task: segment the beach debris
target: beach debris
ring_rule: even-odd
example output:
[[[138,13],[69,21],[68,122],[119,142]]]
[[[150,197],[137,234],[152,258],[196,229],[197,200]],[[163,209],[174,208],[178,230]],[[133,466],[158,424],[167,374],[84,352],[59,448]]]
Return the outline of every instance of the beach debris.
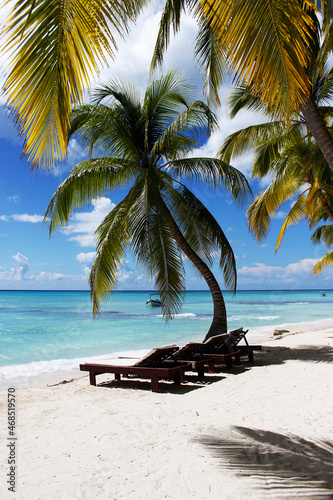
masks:
[[[290,333],[290,331],[289,330],[281,329],[275,329],[273,333],[274,337],[276,335],[282,335],[284,333]]]
[[[69,380],[64,380],[58,383],[50,385],[49,384],[46,386],[51,387],[52,387],[64,384],[70,383],[74,381],[75,380],[74,378]]]

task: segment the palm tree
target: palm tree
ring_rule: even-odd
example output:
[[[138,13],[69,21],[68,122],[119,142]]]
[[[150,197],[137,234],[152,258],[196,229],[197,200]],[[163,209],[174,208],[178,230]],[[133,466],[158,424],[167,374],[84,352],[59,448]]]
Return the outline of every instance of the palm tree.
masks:
[[[282,204],[289,200],[294,200],[291,208],[284,221],[277,240],[276,251],[279,247],[288,225],[296,224],[302,219],[306,219],[311,229],[323,221],[333,221],[333,174],[317,144],[311,136],[305,122],[302,115],[294,117],[288,128],[282,121],[273,121],[248,127],[229,136],[225,141],[219,152],[219,157],[228,162],[234,157],[254,148],[254,158],[252,166],[252,177],[263,178],[268,175],[274,176],[268,187],[257,196],[246,212],[249,226],[258,241],[262,241],[266,237],[270,227],[272,218]],[[243,107],[260,111],[269,115],[268,110],[262,106],[259,99],[251,93],[251,89],[242,87],[234,90],[230,100],[232,117]],[[332,110],[330,106],[323,106],[319,105],[330,95],[333,85],[331,72],[317,80],[317,84],[314,89],[318,108],[324,117],[331,115]],[[320,242],[321,236],[328,245],[330,241],[318,227],[311,239],[315,242]],[[327,266],[329,260],[323,258]],[[316,269],[323,268],[318,265]]]
[[[210,92],[213,100],[218,101],[218,88],[223,78],[225,69],[223,61],[227,60],[237,84],[247,84],[260,100],[261,104],[268,107],[275,118],[283,118],[288,120],[296,113],[302,112],[312,133],[333,172],[333,138],[314,101],[311,91],[316,69],[322,70],[322,61],[319,56],[315,63],[320,37],[320,24],[316,15],[319,2],[311,1],[292,2],[278,0],[240,1],[207,0],[199,2],[188,0],[168,0],[162,16],[152,64],[153,68],[162,63],[163,55],[169,42],[171,25],[176,33],[180,27],[181,14],[187,8],[197,17],[199,24],[199,33],[195,50],[195,54],[206,76],[206,90]],[[331,1],[323,1],[319,4],[323,14],[322,28],[327,34],[324,50],[327,55],[332,52],[332,43],[331,22],[333,5]]]
[[[163,315],[168,319],[181,308],[185,279],[182,253],[190,261],[206,281],[212,295],[214,307],[213,320],[207,336],[227,331],[227,320],[224,299],[219,285],[210,268],[216,251],[221,254],[219,263],[227,287],[236,290],[236,268],[234,255],[226,236],[213,216],[182,181],[182,179],[208,184],[212,188],[228,188],[234,200],[242,201],[250,191],[247,181],[241,173],[221,160],[210,158],[190,158],[186,156],[198,144],[196,140],[216,127],[216,118],[202,101],[192,101],[192,88],[171,72],[149,86],[142,101],[132,86],[113,81],[100,87],[95,93],[93,105],[84,105],[73,112],[71,123],[71,135],[76,134],[85,146],[98,153],[98,157],[84,161],[74,167],[67,179],[59,186],[48,207],[45,217],[50,220],[50,235],[56,227],[68,223],[71,212],[112,189],[127,185],[129,189],[128,194],[105,218],[96,231],[97,239],[97,255],[91,270],[90,284],[94,315],[99,311],[101,299],[106,300],[116,284],[116,272],[128,246],[139,264],[154,281],[161,298]]]
[[[12,55],[9,74],[4,88],[8,105],[14,115],[25,142],[23,151],[33,165],[52,165],[55,160],[66,156],[66,141],[71,109],[82,102],[83,91],[100,62],[105,62],[104,51],[111,55],[116,47],[113,33],[126,33],[128,26],[145,4],[146,0],[92,0],[88,2],[84,0],[18,0],[11,9],[3,33],[5,40],[4,48]],[[241,2],[221,0],[166,0],[154,57],[156,63],[160,62],[170,36],[170,25],[178,31],[182,12],[186,8],[196,16],[202,29],[199,37],[196,51],[199,60],[206,72],[206,86],[217,98],[217,89],[223,76],[223,66],[221,59],[225,52],[232,69],[240,81],[247,81],[254,84],[263,101],[276,102],[275,111],[282,109],[280,105],[287,94],[288,115],[309,97],[307,76],[305,70],[307,62],[306,39],[311,36],[314,15],[301,7],[317,5],[317,0],[292,1],[272,0],[245,0]],[[322,0],[320,4],[328,20],[332,11],[331,0]],[[309,116],[320,125],[319,130],[323,133],[323,125],[318,116],[312,109],[309,102]],[[330,138],[325,135],[325,145],[328,152],[333,150]]]

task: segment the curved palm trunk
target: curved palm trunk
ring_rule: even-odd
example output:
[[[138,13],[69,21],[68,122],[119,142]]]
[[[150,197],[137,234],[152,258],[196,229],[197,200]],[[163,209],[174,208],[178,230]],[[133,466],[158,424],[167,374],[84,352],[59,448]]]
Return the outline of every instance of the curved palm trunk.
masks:
[[[300,109],[302,113],[306,123],[311,133],[323,154],[331,169],[333,172],[333,139],[330,133],[320,112],[311,98],[307,99],[305,103],[300,105]]]
[[[169,210],[162,200],[161,201],[162,214],[167,221],[172,235],[180,248],[197,269],[205,280],[211,293],[213,301],[213,320],[204,341],[213,336],[227,332],[227,316],[225,304],[220,287],[215,277],[210,269],[191,247],[186,240],[172,216]]]

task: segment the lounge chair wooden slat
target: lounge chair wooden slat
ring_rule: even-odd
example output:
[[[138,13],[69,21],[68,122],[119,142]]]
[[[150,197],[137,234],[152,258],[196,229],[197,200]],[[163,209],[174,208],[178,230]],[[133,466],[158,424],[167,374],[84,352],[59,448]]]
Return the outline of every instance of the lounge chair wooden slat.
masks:
[[[119,365],[92,363],[88,363],[80,364],[80,370],[89,372],[90,385],[96,386],[96,375],[106,373],[110,373],[114,374],[116,380],[120,380],[121,375],[126,376],[134,376],[140,378],[145,378],[147,377],[151,379],[151,391],[158,392],[159,388],[158,384],[160,379],[172,379],[176,385],[184,382],[184,373],[191,370],[192,366],[190,362],[175,362],[165,361],[165,359],[178,350],[178,346],[167,346],[160,348],[155,348],[137,363],[133,365]]]

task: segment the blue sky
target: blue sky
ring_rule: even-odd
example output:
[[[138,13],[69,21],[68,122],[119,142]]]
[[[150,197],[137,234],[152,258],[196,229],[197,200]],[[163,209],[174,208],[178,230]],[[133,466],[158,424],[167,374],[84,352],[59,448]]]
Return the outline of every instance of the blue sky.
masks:
[[[73,216],[67,228],[59,231],[49,239],[48,229],[42,222],[46,208],[59,183],[65,178],[70,168],[85,157],[77,142],[71,141],[67,164],[58,165],[54,171],[31,173],[25,161],[21,159],[21,144],[10,117],[5,115],[3,99],[0,103],[0,264],[0,289],[88,289],[88,277],[95,249],[93,232],[101,220],[123,196],[123,191],[111,193]],[[201,187],[193,186],[193,190],[216,217],[231,243],[237,259],[239,289],[271,289],[332,288],[333,268],[328,268],[319,277],[314,277],[311,272],[312,267],[327,250],[321,246],[311,244],[309,240],[310,233],[306,222],[288,229],[279,251],[275,255],[275,242],[283,220],[282,215],[289,207],[283,207],[274,219],[268,238],[260,246],[249,232],[245,218],[246,207],[236,208],[232,203],[228,194],[224,192],[213,192]],[[131,80],[143,90],[148,82],[149,65],[159,16],[155,3],[140,19],[125,43],[120,40],[117,60],[102,70],[95,82],[102,81],[110,77]],[[182,30],[170,47],[165,60],[165,69],[173,68],[180,69],[192,83],[200,86],[202,82],[192,58],[195,23],[190,19],[184,19]],[[261,117],[242,112],[233,121],[229,120],[225,104],[217,112],[220,122],[220,129],[195,153],[199,156],[214,156],[223,140],[229,134],[252,123],[260,123]],[[145,279],[129,254],[119,270],[118,289],[151,289],[154,285]],[[207,285],[187,267],[187,289],[205,289]],[[233,164],[249,177],[251,157],[247,155]],[[255,194],[266,186],[254,180],[252,187]],[[221,100],[225,103],[229,88],[226,84],[221,90]],[[216,269],[216,277],[222,285],[221,273]],[[5,70],[5,60],[1,67]]]

